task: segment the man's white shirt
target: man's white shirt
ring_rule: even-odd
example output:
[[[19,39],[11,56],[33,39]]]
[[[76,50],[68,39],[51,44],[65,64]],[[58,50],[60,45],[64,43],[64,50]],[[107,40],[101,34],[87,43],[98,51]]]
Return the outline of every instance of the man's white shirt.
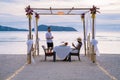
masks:
[[[51,32],[47,32],[46,35],[46,39],[48,43],[54,42],[52,40],[52,33]],[[48,38],[49,38],[49,39],[48,40]]]

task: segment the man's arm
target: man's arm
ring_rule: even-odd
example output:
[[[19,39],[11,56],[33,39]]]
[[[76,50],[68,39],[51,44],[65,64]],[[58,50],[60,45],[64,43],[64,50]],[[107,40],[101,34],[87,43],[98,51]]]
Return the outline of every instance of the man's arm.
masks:
[[[52,39],[54,38],[47,33],[46,34],[46,39]]]

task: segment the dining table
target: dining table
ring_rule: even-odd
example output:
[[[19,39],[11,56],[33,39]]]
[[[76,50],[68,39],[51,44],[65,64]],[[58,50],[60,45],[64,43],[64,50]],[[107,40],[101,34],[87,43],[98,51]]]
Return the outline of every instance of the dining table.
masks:
[[[67,46],[61,45],[59,46],[55,46],[53,49],[53,51],[55,51],[57,56],[61,59],[65,59],[66,57],[67,56],[68,56],[71,51],[72,50],[70,46]]]

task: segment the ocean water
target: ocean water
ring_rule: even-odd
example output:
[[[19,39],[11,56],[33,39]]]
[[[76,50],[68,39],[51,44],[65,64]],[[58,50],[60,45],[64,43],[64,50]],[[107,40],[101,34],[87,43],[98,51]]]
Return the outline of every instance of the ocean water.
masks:
[[[27,44],[26,44],[28,32],[16,31],[3,31],[5,32],[0,32],[0,54],[27,54]],[[96,40],[98,40],[98,47],[100,54],[120,54],[120,32],[97,32],[96,35]],[[61,42],[68,42],[68,45],[72,47],[72,42],[76,43],[76,38],[79,37],[83,38],[83,33],[81,32],[52,32],[52,33],[54,37],[53,42],[54,40],[54,46],[57,46],[61,44]],[[39,40],[40,50],[40,54],[44,54],[42,49],[41,46],[41,45],[45,45],[46,47],[46,43],[45,34],[47,32],[41,31],[43,32],[39,32],[39,36],[40,42]],[[82,45],[81,54],[84,54],[84,48]],[[34,31],[33,33],[32,31],[33,35],[35,35]]]

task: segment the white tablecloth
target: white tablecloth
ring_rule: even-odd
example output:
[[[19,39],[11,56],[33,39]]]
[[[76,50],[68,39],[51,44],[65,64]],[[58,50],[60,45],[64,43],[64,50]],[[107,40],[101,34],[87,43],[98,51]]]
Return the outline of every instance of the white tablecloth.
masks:
[[[71,50],[70,46],[56,46],[56,48],[55,46],[53,50],[57,53],[56,54],[59,58],[63,59],[69,54]]]

